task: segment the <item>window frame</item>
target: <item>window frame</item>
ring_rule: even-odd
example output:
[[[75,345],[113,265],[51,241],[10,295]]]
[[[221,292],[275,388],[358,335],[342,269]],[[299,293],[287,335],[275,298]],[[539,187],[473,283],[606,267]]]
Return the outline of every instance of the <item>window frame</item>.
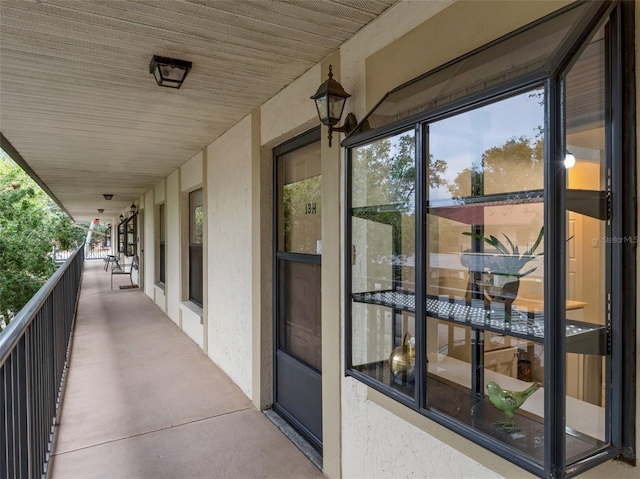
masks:
[[[203,256],[204,234],[204,222],[202,226],[202,243],[192,243],[195,226],[195,218],[193,215],[196,209],[200,206],[204,210],[204,189],[201,187],[189,192],[188,195],[188,250],[187,255],[189,268],[188,275],[188,300],[203,308],[204,290],[204,278],[203,271],[204,267]],[[196,254],[198,250],[202,261],[198,277],[199,283],[194,284],[194,268],[192,255]],[[198,192],[201,196],[201,204],[192,208],[192,200]],[[199,298],[194,292],[199,293]],[[197,287],[199,291],[195,291]]]
[[[635,142],[633,115],[635,111],[635,85],[633,51],[634,33],[633,4],[611,1],[589,7],[587,21],[563,42],[557,53],[556,68],[552,71],[531,73],[422,113],[349,137],[343,141],[345,166],[344,188],[345,244],[348,251],[344,256],[345,374],[531,472],[542,477],[562,477],[575,475],[613,458],[635,464],[635,381],[636,347],[635,340],[636,294],[622,295],[622,288],[636,292],[636,245],[630,241],[612,248],[610,268],[612,281],[610,340],[616,347],[611,348],[611,392],[607,397],[607,419],[610,423],[609,445],[604,450],[593,452],[576,463],[565,466],[565,442],[564,417],[566,396],[564,388],[552,386],[566,381],[566,348],[564,338],[564,321],[555,320],[564,315],[564,286],[559,297],[555,285],[564,283],[563,271],[566,254],[564,242],[566,172],[558,168],[555,175],[545,167],[544,202],[545,224],[545,311],[550,311],[549,330],[545,332],[544,363],[551,366],[545,372],[544,422],[545,426],[544,463],[542,467],[525,456],[509,449],[501,442],[457,421],[443,413],[427,408],[425,404],[425,380],[416,379],[413,398],[404,394],[354,368],[352,361],[352,212],[352,149],[414,129],[416,141],[416,173],[415,304],[426,304],[425,278],[427,233],[425,204],[427,179],[424,164],[425,125],[540,86],[545,88],[545,158],[558,158],[565,149],[565,115],[562,95],[566,74],[595,31],[609,19],[611,27],[607,69],[608,85],[607,94],[612,103],[610,115],[604,121],[611,146],[608,150],[611,179],[611,209],[620,214],[612,223],[611,235],[618,237],[637,237]],[[575,3],[396,88],[375,105],[374,110],[392,93],[459,61],[573,8]],[[416,357],[426,356],[426,312],[424,308],[415,308]],[[416,378],[426,378],[425,364],[416,360]],[[626,85],[616,89],[610,85]]]
[[[166,207],[166,203],[162,203],[158,205],[157,215],[158,221],[158,245],[157,268],[158,268],[157,275],[158,279],[157,283],[164,285],[166,280]]]

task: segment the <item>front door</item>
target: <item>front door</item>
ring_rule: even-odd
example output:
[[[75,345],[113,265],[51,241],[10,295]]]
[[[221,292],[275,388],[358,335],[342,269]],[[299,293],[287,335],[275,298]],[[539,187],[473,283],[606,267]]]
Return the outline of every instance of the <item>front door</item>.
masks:
[[[322,447],[321,306],[321,185],[320,130],[315,130],[279,147],[274,150],[275,182],[275,208],[274,227],[277,238],[274,254],[275,297],[274,410],[283,417],[320,451]]]

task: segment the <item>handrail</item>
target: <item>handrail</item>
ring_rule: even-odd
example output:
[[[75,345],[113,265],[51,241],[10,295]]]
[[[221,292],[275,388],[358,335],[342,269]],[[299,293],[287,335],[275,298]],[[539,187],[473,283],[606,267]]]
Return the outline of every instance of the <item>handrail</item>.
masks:
[[[13,348],[33,319],[36,313],[61,279],[70,264],[76,256],[82,250],[84,245],[81,245],[47,281],[26,304],[10,322],[0,335],[0,365],[2,365]]]
[[[0,477],[40,478],[46,475],[63,387],[77,303],[79,295],[84,257],[84,248],[80,247],[49,279],[14,318],[0,335]]]

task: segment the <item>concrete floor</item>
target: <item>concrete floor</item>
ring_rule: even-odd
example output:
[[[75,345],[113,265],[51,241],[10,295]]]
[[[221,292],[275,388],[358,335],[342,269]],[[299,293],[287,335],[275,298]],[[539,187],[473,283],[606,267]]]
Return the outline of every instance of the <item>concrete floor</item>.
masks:
[[[53,479],[128,478],[314,478],[324,476],[249,400],[233,382],[140,290],[109,290],[110,273],[103,271],[103,261],[86,261],[66,386],[51,471]],[[128,283],[128,276],[114,277],[114,286]]]

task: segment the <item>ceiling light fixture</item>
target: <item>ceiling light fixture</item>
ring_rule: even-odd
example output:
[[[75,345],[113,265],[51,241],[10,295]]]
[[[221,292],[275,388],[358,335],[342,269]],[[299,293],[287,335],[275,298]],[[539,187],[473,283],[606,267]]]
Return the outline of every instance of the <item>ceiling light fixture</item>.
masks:
[[[167,87],[177,89],[181,87],[184,80],[192,67],[192,62],[181,60],[168,58],[154,55],[149,66],[149,72],[153,74],[159,86]]]
[[[355,115],[351,113],[348,114],[342,127],[336,127],[340,120],[342,115],[346,99],[352,96],[346,92],[340,83],[333,79],[332,67],[330,64],[329,69],[328,80],[321,84],[316,93],[310,98],[314,100],[320,122],[324,125],[329,127],[328,137],[329,143],[329,147],[331,147],[332,131],[348,133],[356,126],[357,122]]]
[[[137,208],[135,204],[132,204],[130,208],[130,212],[131,216],[135,216]]]
[[[103,194],[104,199],[106,200],[110,200],[112,199],[114,195],[112,194]]]
[[[104,209],[98,209],[99,214],[100,213],[103,213],[104,211]]]

